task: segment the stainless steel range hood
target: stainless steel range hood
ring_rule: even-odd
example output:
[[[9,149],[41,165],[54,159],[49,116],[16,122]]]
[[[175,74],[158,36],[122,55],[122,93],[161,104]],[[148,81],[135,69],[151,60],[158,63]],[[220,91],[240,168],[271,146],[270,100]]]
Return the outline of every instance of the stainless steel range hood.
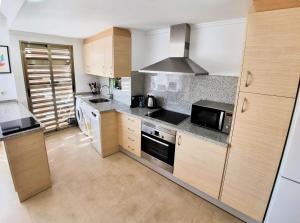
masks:
[[[194,62],[189,58],[190,33],[190,26],[187,24],[180,24],[171,26],[170,41],[171,57],[170,57],[139,70],[139,72],[148,73],[155,73],[174,74],[178,74],[201,75],[206,75],[210,74],[203,68]]]

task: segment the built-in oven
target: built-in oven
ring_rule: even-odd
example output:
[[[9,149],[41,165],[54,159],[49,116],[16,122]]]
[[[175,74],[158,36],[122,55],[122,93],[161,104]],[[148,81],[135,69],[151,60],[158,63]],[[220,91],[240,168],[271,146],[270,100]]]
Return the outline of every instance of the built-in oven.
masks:
[[[164,128],[158,125],[155,125],[151,123],[144,122],[142,123],[141,142],[142,158],[163,169],[172,173],[173,171],[175,151],[176,131]]]

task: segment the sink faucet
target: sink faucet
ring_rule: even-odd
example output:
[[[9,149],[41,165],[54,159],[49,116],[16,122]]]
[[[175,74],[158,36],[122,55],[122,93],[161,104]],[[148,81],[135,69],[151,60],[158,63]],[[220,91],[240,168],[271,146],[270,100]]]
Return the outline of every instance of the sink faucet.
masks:
[[[100,94],[102,94],[102,91],[105,86],[108,90],[108,94],[107,94],[110,100],[111,99],[113,98],[113,94],[111,94],[110,89],[111,88],[107,85],[102,85],[100,89]]]

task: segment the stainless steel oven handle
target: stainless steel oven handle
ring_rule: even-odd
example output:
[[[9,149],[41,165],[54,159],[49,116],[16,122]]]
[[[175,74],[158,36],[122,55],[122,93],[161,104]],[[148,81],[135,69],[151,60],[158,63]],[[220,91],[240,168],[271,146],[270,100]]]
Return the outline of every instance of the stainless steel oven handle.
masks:
[[[158,143],[165,146],[169,147],[169,145],[165,143],[159,141],[148,136],[144,134],[142,134],[142,136],[148,139]]]
[[[222,130],[222,125],[224,117],[224,111],[222,111],[220,115],[219,122],[219,124],[218,129],[221,130]]]

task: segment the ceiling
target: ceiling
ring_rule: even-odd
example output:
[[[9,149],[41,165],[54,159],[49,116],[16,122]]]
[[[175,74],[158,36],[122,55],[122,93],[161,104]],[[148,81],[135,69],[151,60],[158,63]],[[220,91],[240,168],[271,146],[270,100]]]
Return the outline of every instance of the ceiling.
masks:
[[[117,26],[136,29],[149,30],[161,28],[165,28],[172,24],[182,23],[186,22],[192,24],[245,17],[249,8],[250,0],[154,0],[44,0],[40,2],[25,1],[25,2],[11,26],[11,29],[16,30],[63,36],[78,38],[86,37],[112,26]]]

